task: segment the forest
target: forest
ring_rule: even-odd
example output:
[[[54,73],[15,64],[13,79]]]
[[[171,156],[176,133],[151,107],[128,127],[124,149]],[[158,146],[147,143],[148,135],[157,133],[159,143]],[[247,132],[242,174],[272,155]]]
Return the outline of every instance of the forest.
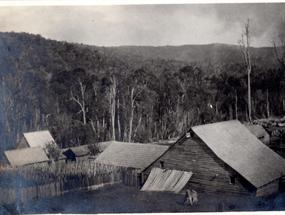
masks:
[[[172,47],[101,47],[48,40],[39,35],[9,32],[0,34],[0,76],[1,80],[0,89],[0,151],[13,148],[23,132],[44,129],[49,129],[60,147],[74,146],[110,140],[147,143],[179,136],[191,126],[209,122],[234,119],[248,122],[247,71],[239,46],[220,44]],[[249,48],[252,55],[251,82],[252,119],[283,115],[285,110],[285,84],[284,80],[285,68],[284,42],[267,48]],[[180,49],[184,55],[177,55]]]

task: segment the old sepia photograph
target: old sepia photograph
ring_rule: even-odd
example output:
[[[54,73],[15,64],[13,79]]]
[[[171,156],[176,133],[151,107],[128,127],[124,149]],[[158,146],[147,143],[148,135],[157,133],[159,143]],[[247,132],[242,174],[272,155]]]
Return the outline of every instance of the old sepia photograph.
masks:
[[[4,4],[0,3],[0,215],[39,214],[155,213],[194,212],[285,211],[285,3],[236,3],[134,4],[108,4],[46,5]]]

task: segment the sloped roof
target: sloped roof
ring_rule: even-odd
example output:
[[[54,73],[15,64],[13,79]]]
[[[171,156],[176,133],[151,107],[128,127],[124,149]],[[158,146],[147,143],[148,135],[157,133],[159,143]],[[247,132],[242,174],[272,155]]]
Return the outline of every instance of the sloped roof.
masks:
[[[32,148],[27,148],[12,150],[8,150],[4,152],[6,157],[8,160],[11,166],[22,166],[35,163],[44,162],[49,160],[46,154],[42,148],[40,147],[30,147]]]
[[[99,155],[95,161],[99,163],[109,164],[117,166],[136,168],[137,169],[143,170],[153,163],[156,160],[170,147],[166,146],[152,144],[130,143],[114,142],[108,147]]]
[[[30,147],[40,147],[44,148],[46,145],[47,144],[51,143],[55,143],[55,142],[52,136],[48,130],[44,130],[42,131],[28,132],[23,134],[27,142]]]
[[[80,146],[74,147],[70,147],[70,148],[74,153],[77,157],[88,155],[90,152],[89,147],[88,149],[88,145],[82,145]]]
[[[126,143],[124,142],[112,140],[111,141],[107,141],[95,143],[96,144],[98,144],[100,150],[103,151],[107,148],[113,143]]]
[[[269,183],[285,174],[285,160],[265,145],[244,126],[237,119],[232,121],[228,121],[203,125],[192,127],[192,129],[218,157],[241,175],[257,188]]]
[[[150,173],[147,179],[147,180],[141,189],[141,191],[164,191],[178,193],[183,189],[191,177],[192,176],[192,172],[188,172],[176,170],[169,170],[158,168],[153,168]]]
[[[85,156],[86,155],[90,154],[89,145],[90,144],[85,144],[87,145],[83,145],[61,149],[61,154],[59,159],[65,159],[66,157],[63,153],[68,150],[70,149],[76,156],[77,157]],[[113,141],[104,141],[106,142],[102,142],[94,143],[100,148],[98,149],[102,152],[112,143],[121,143],[123,142]]]

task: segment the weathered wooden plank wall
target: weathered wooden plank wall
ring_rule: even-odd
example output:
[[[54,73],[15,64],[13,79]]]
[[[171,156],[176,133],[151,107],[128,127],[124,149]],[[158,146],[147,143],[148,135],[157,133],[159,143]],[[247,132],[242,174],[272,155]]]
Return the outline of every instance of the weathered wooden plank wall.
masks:
[[[145,175],[144,178],[148,175],[152,167],[156,166],[157,167],[161,167],[161,160],[164,164],[164,168],[181,170],[184,171],[189,171],[193,172],[193,176],[191,177],[190,181],[185,188],[191,188],[196,190],[199,192],[228,192],[238,194],[242,194],[249,195],[253,190],[254,192],[254,187],[246,181],[228,166],[213,153],[202,141],[197,138],[192,138],[186,140],[180,144],[178,143],[173,146],[169,151],[144,172]],[[235,176],[235,183],[233,184],[230,183],[230,176]]]

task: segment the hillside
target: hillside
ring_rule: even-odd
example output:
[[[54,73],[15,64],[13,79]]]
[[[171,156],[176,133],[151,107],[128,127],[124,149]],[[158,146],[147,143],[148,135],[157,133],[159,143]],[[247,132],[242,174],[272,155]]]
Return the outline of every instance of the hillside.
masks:
[[[189,63],[197,63],[206,66],[207,63],[218,64],[232,62],[242,63],[240,47],[235,45],[217,44],[210,44],[206,45],[194,45],[172,46],[160,46],[156,47],[152,46],[130,46],[108,47],[109,51],[122,56],[131,56],[139,58],[148,59],[157,59],[172,60],[181,61]],[[261,65],[266,67],[276,65],[276,61],[274,58],[274,54],[273,49],[269,47],[263,48],[251,48],[253,64]]]
[[[212,121],[233,118],[234,109],[238,106],[238,114],[241,119],[246,119],[246,78],[245,71],[241,60],[239,46],[219,44],[153,47],[141,46],[103,47],[69,43],[46,39],[38,35],[23,33],[0,33],[0,73],[1,77],[0,92],[0,151],[14,147],[22,132],[44,129],[49,129],[61,147],[66,147],[107,140],[114,138],[123,141],[149,142],[178,136],[191,125],[202,123],[207,119]],[[267,91],[273,95],[270,102],[277,104],[272,109],[272,113],[279,114],[281,109],[279,104],[282,98],[282,71],[277,72],[272,48],[251,48],[254,67],[253,77],[254,113],[256,117],[264,116],[266,112],[266,106],[264,100]],[[208,109],[210,103],[215,104],[215,110]],[[266,83],[274,83],[274,86],[264,85]],[[234,96],[238,97],[237,104]]]
[[[1,69],[11,71],[11,59],[14,58],[24,57],[23,51],[33,52],[28,56],[33,59],[26,60],[30,62],[45,66],[48,62],[54,64],[59,64],[61,63],[68,67],[75,63],[80,67],[81,61],[74,61],[80,55],[90,55],[90,53],[112,58],[114,56],[126,59],[137,64],[150,60],[167,60],[188,63],[196,63],[202,66],[205,66],[210,63],[212,64],[235,63],[242,63],[240,47],[235,45],[218,44],[196,45],[170,46],[129,46],[107,47],[92,46],[80,44],[73,44],[45,39],[39,35],[35,35],[23,33],[0,33],[0,46],[1,50],[0,57],[0,63]],[[254,64],[267,67],[271,67],[277,65],[274,55],[273,48],[269,47],[265,47],[263,48],[251,48],[252,58],[253,65]],[[74,53],[69,53],[71,50],[73,46],[78,51],[77,55]],[[93,65],[90,60],[90,65]]]

